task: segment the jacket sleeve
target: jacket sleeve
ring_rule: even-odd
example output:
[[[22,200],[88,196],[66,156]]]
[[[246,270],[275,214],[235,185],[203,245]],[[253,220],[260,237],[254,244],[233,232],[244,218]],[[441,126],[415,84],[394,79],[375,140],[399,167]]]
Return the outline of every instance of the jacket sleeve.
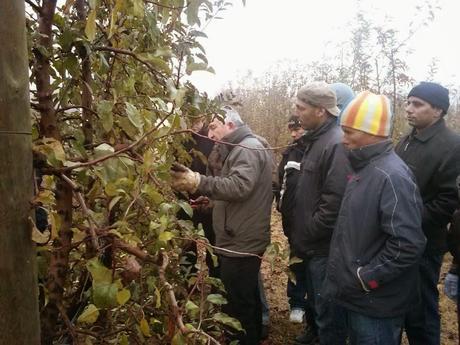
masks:
[[[228,158],[229,171],[226,176],[218,177],[207,176],[201,175],[200,183],[198,189],[199,192],[216,200],[231,201],[238,201],[245,200],[254,189],[262,170],[263,165],[268,163],[264,151],[252,150],[240,147],[234,147]]]
[[[323,181],[323,186],[317,210],[307,223],[307,234],[309,241],[316,241],[330,237],[334,228],[347,182],[347,176],[351,173],[351,169],[348,158],[346,155],[345,150],[342,144],[335,144],[327,152],[323,160],[323,166],[320,168]]]
[[[415,183],[408,178],[397,174],[389,175],[382,170],[386,177],[382,190],[380,198],[380,216],[381,230],[388,235],[386,242],[376,256],[367,264],[360,269],[358,277],[365,286],[369,289],[375,289],[403,274],[406,269],[417,263],[425,248],[426,240],[421,227],[421,220],[422,204],[419,192]]]
[[[460,145],[458,145],[450,151],[452,152],[444,158],[443,162],[433,176],[434,181],[434,185],[438,186],[438,191],[435,198],[424,203],[423,217],[422,220],[424,229],[437,228],[444,228],[451,220],[452,214],[458,206],[458,198],[456,184],[456,179],[460,172]]]

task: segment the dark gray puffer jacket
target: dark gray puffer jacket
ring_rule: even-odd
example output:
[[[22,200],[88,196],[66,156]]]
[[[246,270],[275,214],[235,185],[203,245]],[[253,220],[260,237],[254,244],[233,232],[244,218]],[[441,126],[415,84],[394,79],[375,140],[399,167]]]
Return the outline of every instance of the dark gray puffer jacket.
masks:
[[[425,247],[426,239],[421,228],[422,214],[422,201],[413,176],[410,170],[394,152],[391,140],[382,142],[349,152],[350,162],[355,172],[350,178],[343,199],[332,241],[323,294],[334,299],[346,308],[373,317],[396,317],[405,313],[418,296],[417,292],[418,270],[417,263]]]
[[[270,224],[271,206],[273,198],[272,191],[272,161],[269,151],[265,150],[263,146],[247,126],[241,126],[221,140],[233,144],[239,144],[245,147],[226,145],[219,151],[224,163],[220,176],[201,176],[198,192],[211,198],[214,204],[213,211],[213,225],[216,237],[216,246],[235,251],[262,255],[270,242]],[[218,251],[220,255],[233,256],[239,256],[235,254],[223,251]]]

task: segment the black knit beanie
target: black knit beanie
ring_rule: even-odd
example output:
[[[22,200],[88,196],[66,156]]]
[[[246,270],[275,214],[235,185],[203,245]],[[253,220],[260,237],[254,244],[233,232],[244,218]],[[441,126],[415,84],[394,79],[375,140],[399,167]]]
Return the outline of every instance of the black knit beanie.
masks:
[[[421,99],[429,103],[434,107],[441,109],[445,113],[447,113],[450,104],[449,99],[449,90],[439,84],[431,82],[422,82],[416,86],[409,92],[408,97],[413,96]]]

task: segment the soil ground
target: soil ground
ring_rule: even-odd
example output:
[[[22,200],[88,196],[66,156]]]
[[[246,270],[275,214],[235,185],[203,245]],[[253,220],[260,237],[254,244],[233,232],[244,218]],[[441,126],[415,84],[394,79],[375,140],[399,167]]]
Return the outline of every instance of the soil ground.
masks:
[[[262,344],[267,345],[287,345],[291,344],[296,335],[302,332],[303,326],[298,324],[293,324],[289,322],[289,307],[286,294],[287,275],[285,269],[288,261],[276,257],[273,267],[265,260],[262,265],[262,271],[266,293],[270,309],[270,331],[269,338]],[[443,281],[451,259],[450,255],[446,255],[442,270],[440,282],[438,286],[440,293],[440,309],[442,324],[441,345],[458,345],[457,320],[455,303],[447,298],[442,291]],[[281,222],[278,213],[274,210],[272,220],[272,242],[276,242],[280,243],[282,248],[286,248],[287,242],[281,228]],[[405,345],[408,342],[404,341]]]

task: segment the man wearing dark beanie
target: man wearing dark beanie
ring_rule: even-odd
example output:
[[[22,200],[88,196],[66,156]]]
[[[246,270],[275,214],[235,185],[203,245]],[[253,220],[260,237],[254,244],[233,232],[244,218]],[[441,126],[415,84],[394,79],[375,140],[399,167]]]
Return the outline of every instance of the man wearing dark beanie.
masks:
[[[456,178],[460,172],[460,136],[447,128],[444,118],[449,108],[449,90],[440,85],[432,82],[422,82],[411,90],[408,95],[406,110],[408,122],[413,128],[409,134],[401,139],[396,148],[397,153],[413,171],[423,200],[422,227],[427,240],[426,249],[421,259],[419,269],[421,302],[406,315],[405,328],[410,345],[440,345],[440,318],[438,308],[439,296],[437,287],[443,256],[447,249],[447,228],[457,204]]]

